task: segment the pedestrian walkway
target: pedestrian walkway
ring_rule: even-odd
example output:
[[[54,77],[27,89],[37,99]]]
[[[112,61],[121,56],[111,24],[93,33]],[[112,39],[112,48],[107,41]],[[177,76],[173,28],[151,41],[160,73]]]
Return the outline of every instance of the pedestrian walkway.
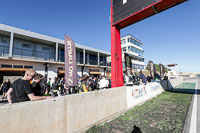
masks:
[[[200,75],[197,76],[197,80],[196,84],[194,97],[193,102],[192,112],[191,117],[190,128],[189,133],[200,133],[200,92],[199,94],[200,90]]]

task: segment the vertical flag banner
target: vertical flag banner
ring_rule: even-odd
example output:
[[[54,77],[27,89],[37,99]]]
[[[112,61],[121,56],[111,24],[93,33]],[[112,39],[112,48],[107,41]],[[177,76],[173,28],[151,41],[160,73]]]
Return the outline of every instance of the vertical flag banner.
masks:
[[[77,70],[76,55],[76,51],[74,42],[71,37],[70,37],[66,35],[65,38],[65,83],[66,87],[72,87],[77,86]]]
[[[154,79],[155,79],[155,75],[154,77],[155,72],[156,72],[154,63],[151,61],[149,61],[150,73],[151,77]]]
[[[132,70],[132,66],[131,57],[126,53],[124,53],[125,63],[126,73],[127,71],[128,75],[130,75]]]
[[[162,79],[164,76],[164,68],[163,64],[159,64],[160,76]]]

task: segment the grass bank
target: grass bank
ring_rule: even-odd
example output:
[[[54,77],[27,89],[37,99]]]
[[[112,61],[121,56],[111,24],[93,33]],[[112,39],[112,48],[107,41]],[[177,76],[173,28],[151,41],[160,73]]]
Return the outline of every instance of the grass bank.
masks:
[[[121,116],[115,119],[110,122],[104,123],[104,125],[97,125],[92,127],[88,130],[85,132],[90,133],[128,133],[140,131],[143,133],[156,133],[160,132],[165,133],[165,132],[176,133],[181,133],[183,129],[184,124],[188,109],[192,98],[192,94],[184,93],[169,92],[165,92],[153,99],[144,103],[143,105],[137,106],[121,115]]]

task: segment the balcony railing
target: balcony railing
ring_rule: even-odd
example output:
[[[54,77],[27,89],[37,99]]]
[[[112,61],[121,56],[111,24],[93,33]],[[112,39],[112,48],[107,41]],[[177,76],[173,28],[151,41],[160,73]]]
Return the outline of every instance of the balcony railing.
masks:
[[[8,56],[9,54],[9,47],[7,46],[0,46],[0,56]]]
[[[78,58],[77,56],[76,60],[77,58],[77,64],[83,64],[83,58]]]
[[[42,51],[37,51],[24,49],[18,48],[13,48],[13,57],[21,58],[24,59],[28,59],[26,58],[30,59],[43,60],[47,61],[45,60],[51,61],[55,61],[55,55],[56,54]]]
[[[58,61],[61,62],[65,62],[65,58],[64,55],[59,54],[59,56]],[[79,57],[80,58],[76,57],[77,64],[83,64],[83,58]]]

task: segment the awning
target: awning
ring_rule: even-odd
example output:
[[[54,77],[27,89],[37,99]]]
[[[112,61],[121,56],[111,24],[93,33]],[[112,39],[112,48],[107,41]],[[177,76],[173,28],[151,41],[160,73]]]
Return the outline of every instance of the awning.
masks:
[[[28,69],[20,68],[0,68],[0,71],[26,71]]]
[[[65,74],[65,70],[58,70],[58,74]]]
[[[100,75],[102,73],[100,72],[88,72],[91,74],[95,74],[98,75],[96,74]]]

